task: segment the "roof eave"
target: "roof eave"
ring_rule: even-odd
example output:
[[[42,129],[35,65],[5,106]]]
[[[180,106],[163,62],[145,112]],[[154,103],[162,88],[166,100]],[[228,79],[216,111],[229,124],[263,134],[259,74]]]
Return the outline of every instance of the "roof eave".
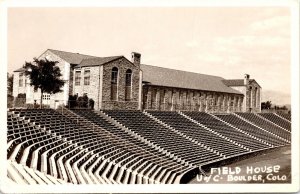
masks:
[[[18,70],[14,70],[13,72],[25,72],[25,69],[16,69]]]
[[[244,96],[245,95],[239,92],[240,91],[232,92],[225,92],[221,91],[207,90],[200,89],[188,88],[177,87],[171,86],[165,86],[153,84],[152,83],[147,81],[144,81],[142,82],[146,83],[147,86],[151,86],[166,87],[170,88],[183,89],[194,90],[206,92],[216,92],[220,93],[233,94],[240,95]]]
[[[86,64],[88,65],[83,65],[79,64],[73,68],[89,67],[98,66],[100,66],[105,65],[120,59],[123,58],[130,62],[130,63],[134,65],[134,63],[133,63],[127,59],[127,58],[123,56],[120,56],[116,58],[101,64],[90,65]]]

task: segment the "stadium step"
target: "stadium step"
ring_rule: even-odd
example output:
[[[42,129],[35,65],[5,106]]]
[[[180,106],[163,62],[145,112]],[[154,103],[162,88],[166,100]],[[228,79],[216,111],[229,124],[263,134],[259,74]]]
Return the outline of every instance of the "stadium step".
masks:
[[[124,126],[114,119],[106,114],[102,111],[100,110],[99,112],[95,112],[99,115],[103,117],[109,121],[117,126],[122,128],[125,131],[132,135],[136,138],[146,143],[150,146],[159,151],[165,154],[171,158],[172,158],[172,155],[168,151],[161,147],[157,145],[156,145],[145,138],[141,138],[141,136],[136,134],[137,133],[132,132],[131,130]],[[181,160],[180,157],[179,160]]]
[[[11,164],[18,172],[23,178],[24,179],[25,179],[27,183],[31,185],[33,184],[37,184],[37,182],[25,171],[23,167],[15,162],[11,162]]]
[[[46,183],[37,175],[36,171],[32,169],[25,166],[25,169],[27,172],[29,174],[36,180],[38,184],[45,185]]]
[[[255,113],[254,114],[267,122],[268,122],[274,125],[279,128],[280,128],[285,131],[289,133],[290,133],[290,131],[275,123],[267,119],[259,114]]]
[[[262,140],[259,135],[248,130],[244,131],[231,123],[223,122],[214,115],[204,113],[198,124],[175,112],[173,119],[167,118],[170,114],[165,111],[160,113],[136,111],[102,111],[98,112],[85,110],[85,114],[92,114],[94,119],[101,119],[103,125],[94,122],[83,115],[79,116],[71,111],[65,111],[61,114],[52,109],[30,109],[19,111],[18,115],[8,114],[8,141],[7,146],[8,166],[7,170],[9,179],[21,184],[147,184],[168,184],[179,183],[182,177],[199,166],[252,152],[269,149],[268,145],[259,149],[262,142],[271,139],[276,139],[275,144],[279,146],[287,144],[287,140],[281,144],[282,139],[278,138],[272,133],[263,131],[265,136]],[[185,124],[193,130],[199,129],[198,133],[189,133],[184,128]],[[253,145],[247,144],[247,139],[253,140]],[[205,123],[205,117],[213,123]],[[201,138],[193,134],[203,134]],[[166,117],[158,117],[161,113]],[[277,125],[274,129],[281,129]],[[239,133],[241,137],[234,137]],[[220,131],[227,128],[226,132]],[[286,138],[290,138],[288,132]],[[202,119],[205,124],[201,125]],[[219,140],[217,144],[217,136]]]
[[[209,114],[216,119],[220,120],[220,121],[229,126],[232,128],[233,128],[242,133],[248,136],[250,137],[248,138],[252,138],[257,140],[268,146],[272,146],[272,145],[266,142],[259,138],[248,133],[243,131],[240,129],[230,124],[216,116],[212,114]],[[248,147],[246,146],[245,146],[246,148]]]
[[[179,131],[163,122],[157,118],[155,116],[151,115],[151,113],[144,111],[143,113],[145,114],[156,121],[157,122],[161,124],[175,132],[177,134],[178,134],[183,137],[195,144],[205,148],[206,149],[208,150],[206,151],[211,151],[217,153],[216,151],[208,146],[203,144],[204,143],[199,142],[196,140]]]
[[[184,112],[179,111],[179,115],[180,114],[191,121],[206,129],[210,131],[216,135],[224,139],[229,142],[230,142],[235,145],[239,146],[240,148],[244,149],[248,152],[250,149],[244,146],[229,138],[209,128],[195,120],[183,113]],[[225,153],[224,156],[226,156]]]
[[[7,168],[8,176],[11,177],[13,181],[14,181],[18,184],[28,184],[28,182],[26,182],[24,178],[11,163],[10,161],[7,161]]]
[[[237,117],[250,124],[253,125],[258,128],[262,130],[267,133],[271,134],[277,138],[287,143],[289,143],[291,142],[287,140],[267,130],[259,126],[243,117],[236,113],[231,113],[233,114]]]

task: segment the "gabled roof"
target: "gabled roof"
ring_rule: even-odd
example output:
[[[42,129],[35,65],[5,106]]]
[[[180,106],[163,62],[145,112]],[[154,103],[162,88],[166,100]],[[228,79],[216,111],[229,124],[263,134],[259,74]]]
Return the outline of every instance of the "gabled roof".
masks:
[[[56,50],[50,49],[48,49],[48,50],[61,58],[67,62],[71,64],[80,64],[84,59],[97,58],[94,56],[87,55],[76,53],[68,52]]]
[[[90,66],[102,65],[104,64],[112,61],[123,57],[124,56],[114,56],[110,57],[98,57],[83,59],[79,65],[77,65],[77,67]]]
[[[222,82],[228,86],[244,86],[244,80],[242,79],[228,79],[226,80],[222,80],[224,81]],[[250,83],[254,82],[260,87],[261,87],[256,81],[255,79],[249,79],[249,83],[252,84]]]
[[[69,52],[56,50],[52,49],[47,49],[47,51],[49,51],[69,63],[72,64],[77,65],[74,67],[80,67],[91,66],[102,65],[115,60],[123,57],[126,58],[123,56],[119,56],[103,57],[99,57],[82,54]],[[22,68],[21,68],[18,69],[13,72],[21,72],[26,70]]]
[[[77,65],[76,67],[94,66],[98,65],[102,65],[106,63],[110,62],[119,58],[123,57],[124,56],[119,56],[103,57],[99,57],[87,55],[76,53],[61,51],[50,49],[48,49],[48,50],[61,58],[71,64],[75,64]]]
[[[228,80],[223,80],[223,83],[227,85],[228,86],[244,86],[244,80],[242,79],[226,79]]]
[[[243,94],[238,91],[225,85],[222,81],[224,78],[216,76],[202,74],[190,72],[171,69],[153,66],[141,64],[141,69],[143,72],[143,81],[151,85],[171,87],[179,88],[183,88],[199,90],[208,91],[222,92],[226,93]]]

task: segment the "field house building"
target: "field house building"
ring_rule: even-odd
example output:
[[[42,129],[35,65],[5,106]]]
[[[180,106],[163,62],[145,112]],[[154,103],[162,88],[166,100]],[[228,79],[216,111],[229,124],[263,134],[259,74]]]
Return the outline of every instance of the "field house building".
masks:
[[[47,58],[48,60],[57,61],[65,83],[60,93],[50,95],[48,94],[43,94],[43,103],[50,105],[51,109],[63,104],[67,106],[69,95],[76,95],[81,96],[85,94],[95,102],[94,108],[98,110],[101,109],[112,109],[167,110],[185,110],[209,112],[261,112],[261,86],[246,73],[242,79],[233,79],[229,80],[221,77],[195,73],[141,64],[141,54],[132,52],[130,61],[123,56],[99,57],[48,49],[39,58]],[[25,69],[21,68],[14,71],[13,96],[16,97],[20,94],[26,93],[26,103],[32,104],[40,101],[40,92],[35,90],[29,85],[30,81],[24,74]]]
[[[57,62],[65,82],[61,92],[53,95],[45,94],[42,101],[51,108],[20,108],[21,104],[7,110],[7,180],[20,184],[105,184],[174,184],[195,183],[197,176],[205,176],[212,167],[235,165],[240,161],[263,154],[270,150],[274,153],[285,146],[284,151],[290,150],[291,136],[291,116],[283,113],[260,113],[261,89],[258,83],[246,74],[243,79],[235,79],[229,80],[219,77],[141,64],[141,54],[132,52],[130,61],[123,56],[97,57],[48,49],[38,58]],[[21,68],[14,72],[13,96],[23,103],[26,93],[26,104],[32,104],[40,101],[40,92],[31,88],[29,78],[24,75],[25,69]],[[70,95],[86,96],[95,102],[94,109],[80,108],[67,109],[59,106],[68,104]],[[264,164],[269,161],[266,154],[265,160],[259,157],[247,163]],[[268,183],[277,181],[262,178],[256,182],[252,179],[245,183]],[[288,179],[281,183],[291,183]],[[278,155],[285,157],[282,151]],[[288,158],[285,164],[290,165]],[[288,173],[288,169],[281,173]]]

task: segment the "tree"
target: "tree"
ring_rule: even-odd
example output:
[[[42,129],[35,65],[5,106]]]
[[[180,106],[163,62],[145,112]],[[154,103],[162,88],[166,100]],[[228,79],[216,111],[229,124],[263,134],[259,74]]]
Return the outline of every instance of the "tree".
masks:
[[[261,105],[261,109],[271,109],[272,104],[271,101],[265,101],[267,102],[262,102]]]
[[[13,89],[13,74],[11,75],[10,76],[8,72],[7,75],[7,93],[8,95],[12,95]]]
[[[7,107],[9,108],[13,107],[13,101],[14,99],[12,95],[13,89],[13,73],[11,76],[8,72],[7,75]]]
[[[45,93],[54,94],[62,91],[61,88],[64,84],[64,81],[60,79],[62,75],[58,66],[55,65],[59,62],[55,61],[50,61],[46,59],[42,59],[40,60],[36,58],[35,57],[33,63],[29,62],[25,62],[24,68],[26,69],[25,71],[25,75],[28,75],[30,79],[30,85],[34,87],[34,90],[40,89],[41,91],[40,107],[42,108],[42,101],[43,93]]]

